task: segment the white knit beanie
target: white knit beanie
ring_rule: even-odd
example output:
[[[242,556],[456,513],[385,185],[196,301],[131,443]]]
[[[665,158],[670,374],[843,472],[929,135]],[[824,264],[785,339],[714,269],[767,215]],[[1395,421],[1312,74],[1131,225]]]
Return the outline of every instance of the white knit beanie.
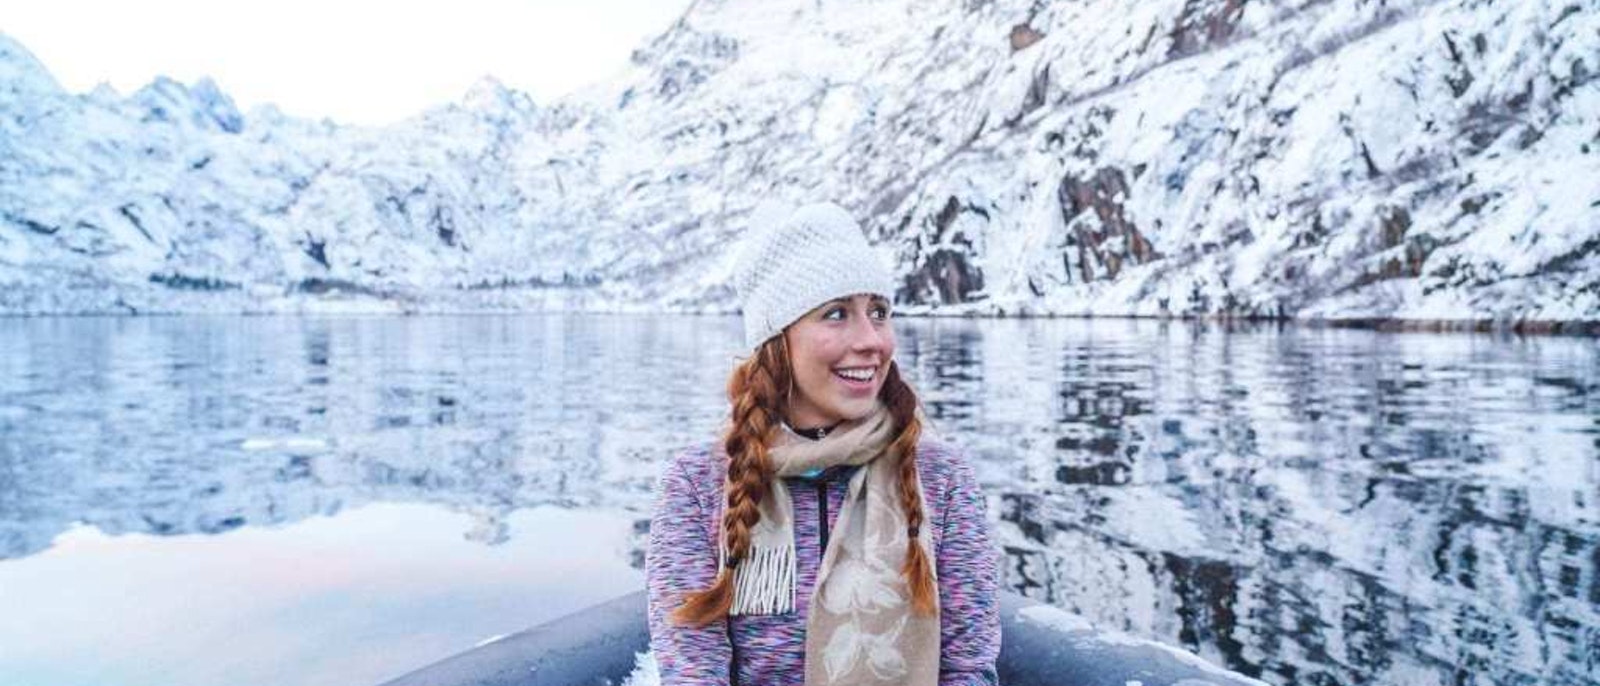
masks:
[[[770,205],[755,211],[734,266],[735,287],[741,302],[746,346],[753,350],[812,309],[832,299],[870,293],[892,300],[893,275],[866,239],[860,227],[844,209],[830,202],[801,207],[785,217],[776,216]]]

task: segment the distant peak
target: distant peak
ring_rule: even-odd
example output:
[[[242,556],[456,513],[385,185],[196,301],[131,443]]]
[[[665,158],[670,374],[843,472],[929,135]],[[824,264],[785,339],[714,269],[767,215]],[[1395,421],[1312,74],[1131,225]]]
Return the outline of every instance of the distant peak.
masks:
[[[19,42],[0,31],[0,88],[17,92],[64,93],[63,89],[46,68],[31,52]]]
[[[476,82],[463,97],[462,104],[466,109],[482,112],[493,112],[508,110],[520,113],[530,113],[536,108],[531,98],[524,92],[508,87],[492,75],[485,75]]]
[[[147,120],[170,121],[186,121],[201,128],[215,128],[230,133],[239,133],[243,127],[243,118],[233,100],[210,77],[202,77],[189,87],[162,74],[134,94],[131,99],[147,109]]]
[[[482,75],[468,90],[467,97],[471,97],[476,94],[492,94],[497,95],[502,94],[511,90],[501,81],[493,75]]]

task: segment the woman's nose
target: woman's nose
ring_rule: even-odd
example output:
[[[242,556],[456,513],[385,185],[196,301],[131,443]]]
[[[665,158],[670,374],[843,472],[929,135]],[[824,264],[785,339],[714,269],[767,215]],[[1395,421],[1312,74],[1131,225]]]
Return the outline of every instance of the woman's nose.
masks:
[[[885,348],[891,335],[887,324],[880,325],[867,316],[853,317],[853,322],[849,330],[849,342],[852,349],[858,351],[868,351],[881,350]]]

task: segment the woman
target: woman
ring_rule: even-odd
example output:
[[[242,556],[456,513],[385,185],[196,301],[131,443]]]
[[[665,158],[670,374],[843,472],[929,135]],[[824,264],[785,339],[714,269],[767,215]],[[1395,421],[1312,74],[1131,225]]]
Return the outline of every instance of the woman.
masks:
[[[999,642],[996,553],[990,542],[983,497],[970,467],[953,447],[924,438],[917,398],[894,363],[895,339],[889,320],[891,277],[849,215],[835,205],[803,206],[786,220],[752,229],[734,270],[750,357],[735,367],[728,385],[732,421],[719,444],[686,451],[669,464],[660,479],[647,559],[651,642],[664,684],[823,685],[844,684],[995,684]]]

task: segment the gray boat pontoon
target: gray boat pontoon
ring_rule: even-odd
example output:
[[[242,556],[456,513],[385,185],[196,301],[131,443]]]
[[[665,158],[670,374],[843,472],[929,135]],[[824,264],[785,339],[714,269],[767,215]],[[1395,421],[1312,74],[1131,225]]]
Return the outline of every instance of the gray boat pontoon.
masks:
[[[1001,595],[1002,649],[997,669],[1003,686],[1265,686],[1260,682],[1220,668],[1190,653],[1172,647],[1118,633],[1094,631],[1080,616],[1009,593]],[[586,686],[623,684],[635,671],[637,655],[648,650],[645,595],[642,590],[486,644],[387,682],[384,686]]]

